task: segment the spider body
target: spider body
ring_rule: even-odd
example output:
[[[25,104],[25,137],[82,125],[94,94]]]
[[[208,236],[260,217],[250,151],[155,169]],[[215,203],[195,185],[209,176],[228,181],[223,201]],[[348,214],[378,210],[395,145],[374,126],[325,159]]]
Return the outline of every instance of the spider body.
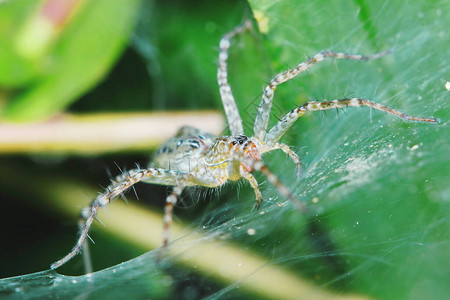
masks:
[[[260,151],[263,147],[256,139],[252,139],[244,135],[219,137],[213,140],[212,135],[196,128],[185,126],[179,130],[175,137],[169,140],[160,147],[155,153],[153,160],[155,166],[166,169],[190,174],[186,179],[186,186],[200,185],[210,187],[217,187],[222,185],[229,180],[235,181],[247,176],[254,170],[253,164],[247,165],[238,158],[247,157],[256,162],[261,160],[261,155]],[[173,185],[171,180],[167,185]]]
[[[248,21],[227,34],[221,39],[217,77],[222,102],[227,119],[231,135],[216,138],[201,130],[190,127],[184,127],[179,130],[175,137],[169,140],[156,151],[153,159],[154,167],[134,169],[117,176],[105,190],[94,199],[90,205],[82,210],[80,222],[80,235],[75,245],[67,255],[51,265],[52,269],[58,268],[80,252],[88,236],[89,229],[97,215],[98,210],[103,207],[138,182],[173,186],[172,191],[166,199],[163,224],[164,229],[163,246],[167,247],[169,240],[169,230],[172,219],[173,208],[182,192],[188,186],[218,187],[229,181],[234,181],[244,178],[249,182],[255,193],[257,207],[262,203],[262,195],[257,182],[252,173],[256,171],[261,172],[283,197],[288,198],[299,210],[306,212],[305,208],[264,164],[262,154],[275,150],[282,150],[297,165],[297,174],[300,175],[301,165],[299,157],[287,145],[278,142],[296,120],[307,112],[365,106],[396,116],[405,120],[436,123],[436,119],[411,116],[372,101],[360,98],[353,98],[328,101],[314,101],[308,102],[290,111],[268,131],[268,125],[273,98],[278,85],[294,78],[314,65],[329,58],[365,61],[379,58],[389,53],[384,52],[369,56],[326,51],[321,52],[291,69],[276,75],[264,89],[253,127],[253,135],[249,138],[244,132],[241,119],[227,79],[227,69],[228,51],[233,36],[251,28],[251,23]],[[88,264],[86,271],[92,271]]]

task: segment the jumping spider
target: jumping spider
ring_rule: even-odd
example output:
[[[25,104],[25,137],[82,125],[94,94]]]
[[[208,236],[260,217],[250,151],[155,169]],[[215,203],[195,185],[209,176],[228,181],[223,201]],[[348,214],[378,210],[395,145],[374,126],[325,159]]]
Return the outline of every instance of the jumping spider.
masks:
[[[167,247],[169,240],[169,230],[172,220],[173,208],[182,192],[187,186],[219,187],[229,180],[234,181],[245,178],[254,190],[256,197],[256,208],[262,203],[262,195],[252,171],[260,171],[267,177],[268,181],[276,187],[281,195],[291,200],[302,211],[307,210],[290,192],[288,188],[279,181],[276,175],[270,172],[261,159],[262,154],[278,149],[287,154],[296,165],[299,174],[301,165],[299,157],[286,145],[278,141],[297,119],[309,111],[315,111],[365,106],[391,114],[406,120],[437,123],[436,119],[411,116],[366,99],[356,98],[319,102],[313,101],[300,106],[287,113],[277,124],[267,131],[268,122],[274,94],[278,85],[292,79],[312,66],[329,58],[360,60],[364,61],[379,58],[387,54],[387,51],[370,56],[366,56],[324,51],[315,55],[291,69],[280,73],[273,78],[264,90],[254,123],[254,134],[251,138],[244,134],[242,123],[227,77],[227,68],[228,52],[232,37],[251,27],[252,22],[248,21],[223,36],[220,42],[219,63],[217,76],[220,93],[231,135],[216,138],[210,134],[191,127],[182,127],[175,136],[157,150],[153,161],[156,167],[134,169],[116,177],[103,193],[99,194],[90,205],[82,210],[80,223],[81,231],[77,242],[69,254],[51,265],[52,270],[58,268],[80,252],[99,209],[138,182],[174,186],[166,201],[163,224],[164,228],[163,247]]]

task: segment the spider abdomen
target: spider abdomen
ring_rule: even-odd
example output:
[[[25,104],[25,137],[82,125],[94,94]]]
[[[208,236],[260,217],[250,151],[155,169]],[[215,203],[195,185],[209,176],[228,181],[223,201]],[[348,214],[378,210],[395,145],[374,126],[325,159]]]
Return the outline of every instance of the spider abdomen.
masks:
[[[159,147],[155,153],[153,161],[156,166],[170,170],[174,170],[188,173],[198,171],[202,165],[201,158],[204,154],[211,146],[213,143],[213,136],[210,134],[189,126],[184,126],[177,132],[176,136],[170,139]]]

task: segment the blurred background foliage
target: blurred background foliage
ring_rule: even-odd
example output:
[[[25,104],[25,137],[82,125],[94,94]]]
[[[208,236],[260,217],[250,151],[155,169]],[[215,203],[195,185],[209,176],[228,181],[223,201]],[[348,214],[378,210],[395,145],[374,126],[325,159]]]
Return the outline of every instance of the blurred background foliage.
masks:
[[[113,6],[107,1],[92,1],[70,0],[68,1],[12,1],[2,4],[0,24],[2,39],[2,48],[0,85],[6,89],[2,117],[7,120],[29,121],[41,120],[50,117],[66,108],[95,85],[105,76],[126,46],[135,23],[139,1],[119,1]]]
[[[266,259],[267,264],[254,269],[253,275],[228,279],[220,276],[219,262],[203,268],[178,254],[177,263],[161,266],[155,264],[157,254],[134,258],[151,249],[128,241],[110,225],[104,230],[95,225],[92,234],[96,243],[91,248],[95,270],[101,270],[132,258],[120,271],[103,271],[92,275],[99,285],[93,288],[86,277],[58,278],[66,284],[55,287],[54,281],[40,281],[40,286],[23,285],[29,297],[56,295],[72,297],[87,289],[93,299],[101,295],[188,299],[204,297],[218,298],[281,297],[248,283],[264,270],[279,267],[299,284],[306,282],[332,294],[298,295],[307,299],[336,297],[350,293],[370,298],[393,299],[443,299],[449,292],[450,223],[448,93],[444,86],[450,79],[448,1],[319,1],[158,1],[48,1],[8,1],[0,3],[0,98],[2,135],[9,124],[56,124],[68,114],[78,116],[87,114],[114,122],[106,112],[133,116],[137,113],[212,110],[222,111],[216,80],[218,42],[222,35],[248,18],[254,19],[255,31],[235,38],[230,55],[230,82],[249,136],[263,87],[272,76],[323,50],[368,54],[392,49],[391,55],[372,62],[330,61],[321,64],[276,91],[271,124],[291,109],[309,100],[333,99],[356,96],[371,99],[414,115],[439,117],[442,121],[439,125],[408,123],[364,108],[307,115],[296,123],[284,139],[301,157],[304,165],[303,178],[297,179],[293,168],[282,153],[267,154],[265,161],[309,208],[307,217],[298,212],[257,174],[266,201],[261,211],[252,211],[254,193],[247,185],[224,187],[220,193],[198,188],[187,192],[175,213],[179,224],[190,224],[185,233],[205,234],[214,245],[214,237],[231,247],[227,250],[245,263],[252,257]],[[109,179],[108,170],[114,176],[120,172],[115,165],[131,170],[138,163],[145,167],[153,151],[143,142],[131,150],[114,147],[113,153],[100,146],[81,156],[66,150],[34,153],[23,150],[2,155],[0,169],[2,205],[0,218],[6,234],[2,244],[0,278],[45,270],[72,247],[76,233],[76,214]],[[167,187],[137,185],[140,206],[162,213]],[[79,275],[83,273],[82,259],[77,257],[57,271],[63,274]],[[13,297],[12,290],[24,277],[3,282],[2,295]],[[190,250],[207,257],[200,240],[189,243]],[[169,123],[154,128],[140,127],[135,131],[159,131]],[[114,135],[107,128],[103,135]],[[32,275],[30,281],[41,277]]]

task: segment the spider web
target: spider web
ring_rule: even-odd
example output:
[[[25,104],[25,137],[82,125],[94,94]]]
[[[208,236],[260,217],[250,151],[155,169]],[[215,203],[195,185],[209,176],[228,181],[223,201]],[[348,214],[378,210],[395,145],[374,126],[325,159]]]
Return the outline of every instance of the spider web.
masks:
[[[294,65],[305,55],[327,49],[345,52],[369,54],[390,48],[394,54],[374,62],[328,61],[298,79],[281,86],[275,96],[277,117],[293,108],[293,104],[313,99],[332,99],[353,96],[368,98],[414,115],[439,117],[442,121],[440,125],[407,123],[378,112],[371,112],[364,108],[347,110],[343,113],[310,114],[297,122],[284,139],[301,156],[304,167],[302,179],[295,178],[295,168],[283,154],[273,153],[264,157],[269,167],[309,209],[308,215],[300,213],[257,173],[265,201],[260,210],[251,210],[254,196],[248,186],[232,185],[224,188],[219,197],[203,189],[191,191],[191,198],[204,206],[189,225],[175,231],[169,258],[159,262],[160,250],[154,250],[125,262],[85,276],[62,276],[51,270],[0,280],[0,295],[11,299],[38,298],[165,298],[188,299],[284,298],[311,299],[323,298],[441,299],[448,295],[450,239],[450,213],[448,121],[448,92],[443,88],[450,74],[448,34],[445,29],[450,27],[444,13],[450,9],[445,1],[427,2],[386,1],[376,7],[369,2],[361,1],[320,4],[287,0],[282,2],[264,1],[249,1],[253,10],[269,20],[270,33],[261,41],[274,73],[285,68],[286,64]],[[238,106],[252,108],[246,99],[255,99],[262,82],[247,87],[248,82],[234,79],[231,71],[231,84],[239,101]],[[258,73],[256,65],[248,66],[246,61],[237,61],[234,76],[241,70],[251,70],[247,74]],[[242,113],[244,124],[250,124],[254,111]],[[130,215],[143,228],[154,225],[144,223],[135,215]],[[107,211],[114,220],[114,207]],[[133,203],[121,212],[133,210]],[[115,231],[111,222],[107,230]]]

